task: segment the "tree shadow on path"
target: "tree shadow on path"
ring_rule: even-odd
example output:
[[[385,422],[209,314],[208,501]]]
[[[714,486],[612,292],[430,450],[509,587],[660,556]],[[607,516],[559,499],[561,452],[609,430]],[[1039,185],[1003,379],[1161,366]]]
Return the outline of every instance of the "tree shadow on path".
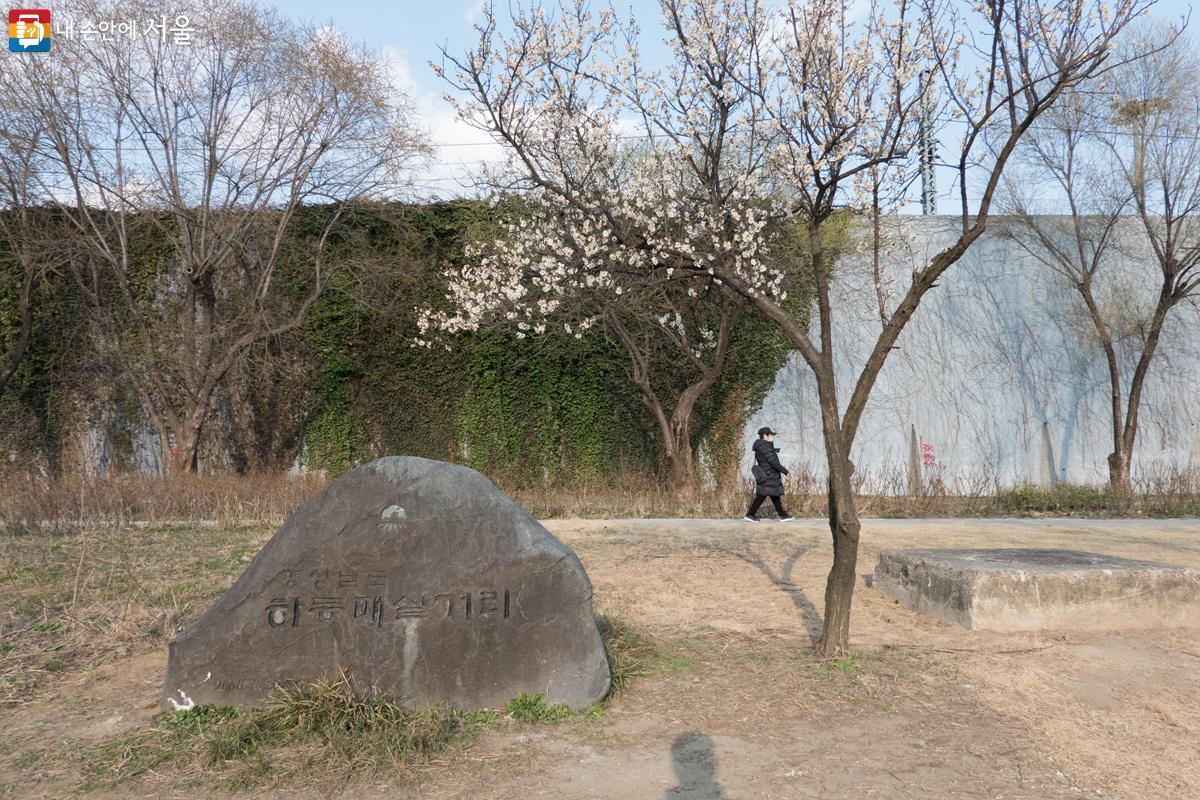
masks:
[[[738,558],[760,570],[772,583],[786,594],[801,613],[805,630],[813,647],[818,643],[822,629],[822,617],[815,605],[792,580],[792,572],[799,559],[812,549],[814,545],[808,544],[799,545],[784,562],[778,574],[765,561],[762,557],[753,552],[731,549],[720,545],[706,544],[706,549]]]
[[[672,744],[672,765],[677,777],[677,785],[666,792],[664,800],[726,800],[726,796],[717,782],[715,776],[717,764],[712,739],[708,736],[697,731],[679,735]]]

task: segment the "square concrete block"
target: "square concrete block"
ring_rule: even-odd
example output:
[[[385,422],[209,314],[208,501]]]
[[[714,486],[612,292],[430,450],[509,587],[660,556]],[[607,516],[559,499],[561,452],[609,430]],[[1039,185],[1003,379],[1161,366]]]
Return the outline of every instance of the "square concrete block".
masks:
[[[1157,562],[1134,560],[1086,552],[1052,549],[918,549],[884,551],[879,554],[872,585],[911,609],[966,628],[999,631],[1030,631],[1048,629],[1111,630],[1200,624],[1200,570]]]

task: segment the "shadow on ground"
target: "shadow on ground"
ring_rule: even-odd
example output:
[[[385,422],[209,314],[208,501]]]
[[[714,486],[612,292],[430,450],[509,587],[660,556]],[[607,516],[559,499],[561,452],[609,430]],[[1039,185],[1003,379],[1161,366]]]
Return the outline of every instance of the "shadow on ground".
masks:
[[[814,547],[810,544],[801,544],[787,557],[778,573],[759,555],[751,550],[733,549],[713,544],[702,545],[705,549],[735,557],[755,567],[767,577],[771,583],[785,593],[801,613],[804,626],[812,644],[816,645],[820,638],[822,627],[822,618],[819,611],[802,589],[793,582],[792,576],[796,563]]]
[[[666,792],[664,800],[727,800],[715,776],[717,763],[712,738],[697,731],[679,735],[672,744],[672,764],[677,780],[677,785]]]

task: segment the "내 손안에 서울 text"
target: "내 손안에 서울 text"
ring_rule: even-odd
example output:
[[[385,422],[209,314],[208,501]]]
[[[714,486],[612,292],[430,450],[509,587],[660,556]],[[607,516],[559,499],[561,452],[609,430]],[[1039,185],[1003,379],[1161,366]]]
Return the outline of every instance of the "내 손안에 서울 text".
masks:
[[[71,40],[77,38],[89,42],[117,42],[142,36],[158,38],[161,42],[189,46],[197,29],[187,14],[161,14],[143,19],[132,17],[95,20],[91,19],[77,20],[65,17],[55,18],[53,25],[53,35],[61,39]],[[52,42],[51,9],[11,9],[9,13],[9,49],[13,52],[50,52]]]

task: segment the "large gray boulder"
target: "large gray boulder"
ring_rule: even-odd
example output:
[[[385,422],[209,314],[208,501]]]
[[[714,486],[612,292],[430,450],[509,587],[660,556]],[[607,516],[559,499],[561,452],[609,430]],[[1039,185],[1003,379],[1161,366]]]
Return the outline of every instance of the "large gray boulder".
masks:
[[[544,693],[548,702],[583,707],[604,697],[610,685],[608,664],[593,615],[591,584],[577,556],[479,473],[465,467],[414,457],[385,457],[348,472],[290,516],[228,591],[170,645],[167,675],[160,702],[167,709],[203,704],[247,706],[260,702],[277,683],[310,682],[346,674],[359,692],[380,691],[400,698],[412,709],[442,704],[465,708],[495,707],[521,692]]]

